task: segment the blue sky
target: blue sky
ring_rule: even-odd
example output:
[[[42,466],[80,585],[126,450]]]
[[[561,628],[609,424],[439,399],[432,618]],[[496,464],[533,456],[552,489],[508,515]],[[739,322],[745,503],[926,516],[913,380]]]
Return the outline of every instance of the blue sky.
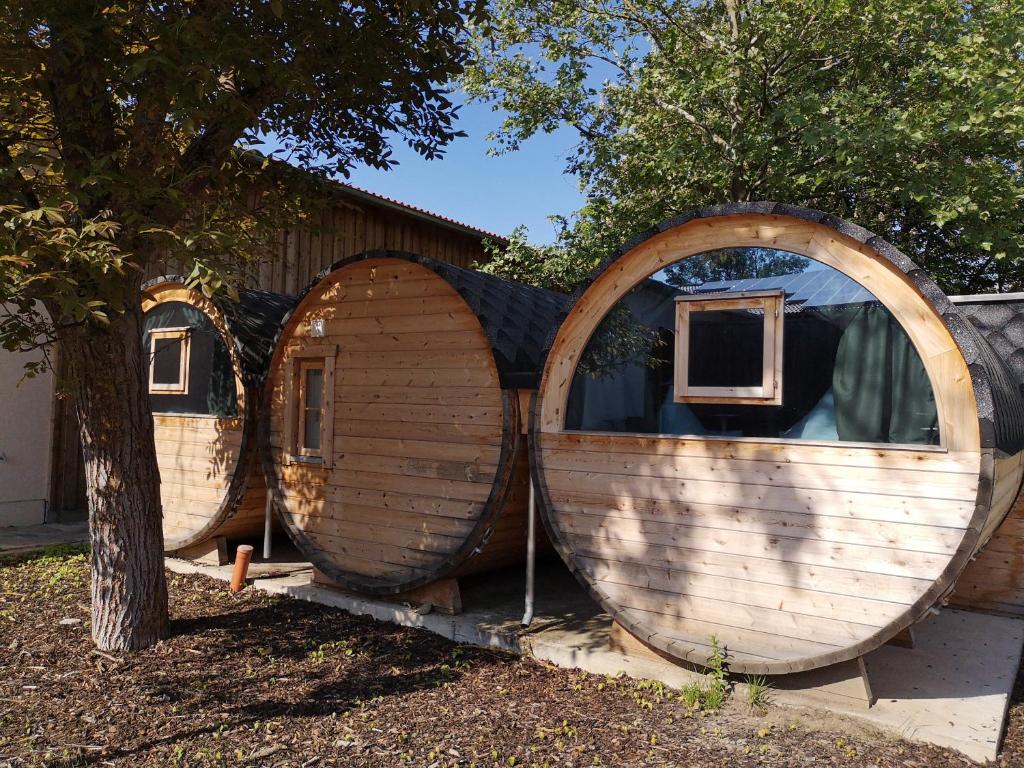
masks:
[[[443,158],[428,162],[399,141],[394,146],[398,166],[387,172],[361,166],[353,168],[348,183],[453,218],[483,229],[504,235],[521,223],[528,227],[530,241],[536,244],[551,243],[555,237],[555,229],[546,217],[555,214],[568,215],[582,206],[583,200],[575,178],[564,174],[565,160],[576,143],[576,134],[568,129],[561,129],[552,134],[536,136],[524,143],[518,151],[497,157],[488,156],[486,135],[500,124],[501,114],[492,112],[489,105],[469,104],[461,108],[457,127],[469,135],[452,143]]]
[[[452,143],[442,159],[427,161],[401,143],[395,146],[395,157],[400,164],[388,172],[362,166],[353,169],[349,181],[356,185],[499,234],[507,234],[518,224],[528,226],[530,241],[539,244],[553,242],[555,235],[554,227],[546,218],[553,214],[569,214],[581,207],[584,202],[574,177],[563,174],[565,159],[576,142],[576,134],[567,128],[548,135],[539,135],[524,143],[518,151],[496,157],[488,156],[486,134],[498,127],[502,116],[483,103],[462,106],[457,127],[469,135]]]

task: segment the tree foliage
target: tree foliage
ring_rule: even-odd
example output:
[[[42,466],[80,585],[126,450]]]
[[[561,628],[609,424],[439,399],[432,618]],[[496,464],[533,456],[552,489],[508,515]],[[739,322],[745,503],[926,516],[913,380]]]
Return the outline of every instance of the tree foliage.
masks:
[[[1024,4],[1019,0],[812,0],[587,0],[498,0],[489,28],[476,37],[477,61],[465,78],[468,92],[508,112],[495,138],[497,151],[510,151],[536,133],[571,125],[581,139],[565,170],[578,175],[587,194],[588,204],[562,228],[560,243],[571,259],[590,265],[635,234],[671,216],[699,206],[734,201],[773,200],[819,208],[857,222],[895,242],[951,292],[1024,288],[1024,99]]]
[[[294,176],[284,185],[271,160],[254,152],[268,134],[279,138],[278,155],[312,171],[345,173],[354,162],[383,168],[392,165],[390,142],[397,136],[426,157],[437,156],[457,133],[445,84],[463,69],[467,21],[478,13],[475,3],[456,0],[399,3],[256,0],[97,3],[80,0],[21,0],[7,4],[0,18],[0,194],[3,260],[0,270],[0,300],[18,308],[0,318],[0,343],[10,349],[25,346],[49,322],[35,310],[43,302],[57,326],[104,321],[138,298],[131,278],[156,260],[174,261],[209,291],[237,273],[239,262],[259,255],[267,233],[284,219],[299,217],[310,190],[297,189]]]
[[[483,262],[474,264],[475,268],[489,274],[563,293],[571,293],[588,275],[590,268],[586,261],[576,258],[564,248],[555,245],[537,246],[528,242],[528,230],[523,226],[518,226],[511,232],[506,243],[498,244],[491,241],[483,242],[487,257]]]
[[[328,2],[321,0],[189,0],[98,2],[84,0],[11,0],[0,16],[0,346],[16,350],[58,339],[80,423],[92,539],[93,638],[102,648],[122,650],[150,646],[168,631],[159,481],[151,410],[143,375],[140,289],[144,275],[171,266],[208,295],[229,287],[247,260],[261,256],[268,234],[278,225],[298,219],[317,196],[316,184],[254,150],[268,134],[279,139],[282,156],[311,172],[345,172],[354,162],[388,168],[395,136],[426,157],[437,156],[457,134],[447,83],[461,72],[467,57],[466,28],[480,13],[475,0]]]

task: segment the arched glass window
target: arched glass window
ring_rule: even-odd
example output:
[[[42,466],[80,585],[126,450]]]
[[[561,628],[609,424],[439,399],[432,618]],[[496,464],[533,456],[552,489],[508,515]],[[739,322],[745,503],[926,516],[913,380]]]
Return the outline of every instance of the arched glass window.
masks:
[[[595,330],[580,360],[568,397],[565,429],[576,430],[703,436],[720,438],[743,437],[933,445],[940,443],[935,400],[928,374],[909,337],[892,314],[863,286],[839,271],[812,259],[778,249],[736,248],[698,254],[671,265],[638,284],[617,303]]]
[[[205,313],[187,303],[170,301],[158,304],[145,314],[143,328],[143,354],[146,376],[149,386],[152,410],[156,413],[169,413],[234,417],[238,415],[236,381],[230,353],[220,332]]]

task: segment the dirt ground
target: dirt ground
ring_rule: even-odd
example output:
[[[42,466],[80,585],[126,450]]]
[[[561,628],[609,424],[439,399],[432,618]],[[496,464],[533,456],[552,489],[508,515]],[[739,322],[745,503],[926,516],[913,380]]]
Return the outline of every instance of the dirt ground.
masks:
[[[0,563],[0,766],[382,766],[687,766],[821,766],[937,768],[972,764],[956,753],[845,728],[769,704],[765,713],[754,713],[738,695],[715,713],[690,710],[681,695],[651,683],[599,677],[557,669],[502,653],[457,646],[426,632],[377,623],[333,609],[248,591],[232,596],[221,581],[169,574],[173,636],[149,651],[121,656],[96,652],[89,638],[88,575],[85,555],[65,552]],[[1024,677],[1019,676],[1001,768],[1024,767]]]

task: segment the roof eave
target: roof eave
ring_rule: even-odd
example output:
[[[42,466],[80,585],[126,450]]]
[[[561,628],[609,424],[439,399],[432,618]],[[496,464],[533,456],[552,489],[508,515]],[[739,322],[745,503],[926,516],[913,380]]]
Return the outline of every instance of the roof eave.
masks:
[[[366,191],[334,179],[329,182],[342,193],[358,199],[447,229],[456,231],[479,240],[491,240],[500,245],[508,245],[510,241],[506,237],[470,226],[427,211],[412,207]]]

